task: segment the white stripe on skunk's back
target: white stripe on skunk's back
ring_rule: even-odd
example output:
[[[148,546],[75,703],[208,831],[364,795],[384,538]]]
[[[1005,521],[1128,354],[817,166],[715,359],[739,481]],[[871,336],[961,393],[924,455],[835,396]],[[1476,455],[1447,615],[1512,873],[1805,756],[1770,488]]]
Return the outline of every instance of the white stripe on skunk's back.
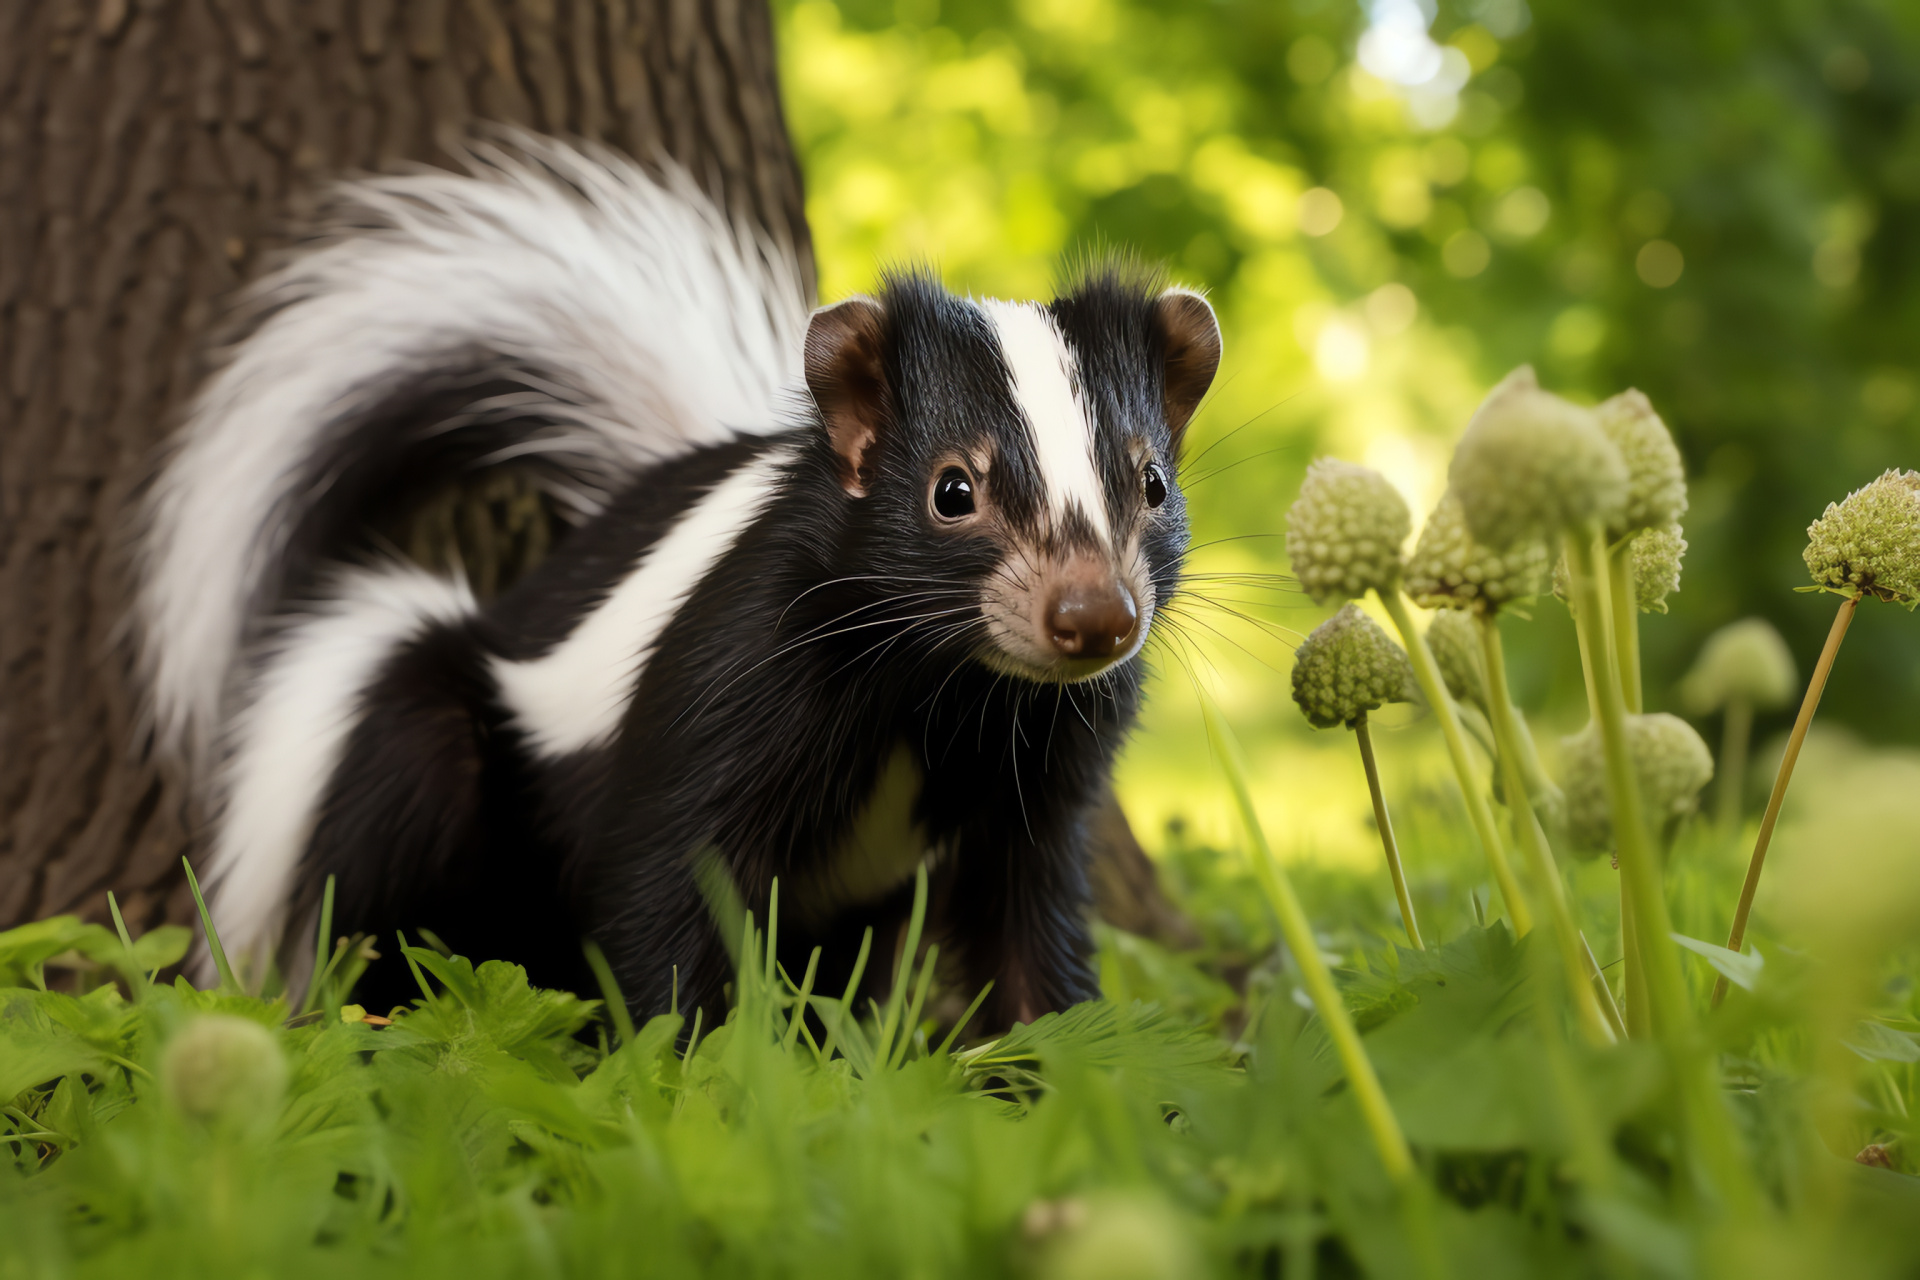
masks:
[[[436,622],[453,623],[471,615],[476,607],[467,586],[409,565],[343,571],[327,585],[326,596],[304,616],[292,617],[273,643],[246,706],[233,725],[230,762],[222,779],[223,810],[211,858],[212,916],[224,949],[258,981],[279,944],[296,871],[311,836],[318,808],[361,713],[363,693],[398,646]]]
[[[551,758],[606,744],[616,733],[658,639],[691,594],[765,509],[794,450],[777,445],[740,467],[695,502],[591,612],[585,615],[563,641],[538,658],[517,662],[498,660],[491,667],[503,702],[535,752]]]
[[[1004,360],[1010,369],[1013,395],[1029,425],[1050,510],[1057,521],[1077,505],[1103,540],[1110,540],[1105,494],[1094,453],[1094,435],[1091,420],[1080,391],[1077,362],[1051,316],[1040,305],[988,299],[978,302],[997,331]]]
[[[503,130],[466,151],[469,176],[435,169],[357,179],[329,192],[330,217],[284,265],[249,290],[246,313],[255,323],[200,391],[144,512],[139,601],[143,658],[162,747],[186,753],[204,775],[233,710],[231,680],[280,556],[301,516],[327,499],[326,486],[302,470],[342,425],[412,379],[482,355],[565,378],[538,396],[546,425],[520,445],[564,476],[554,495],[587,515],[644,466],[744,433],[776,430],[783,388],[796,384],[809,306],[791,249],[729,220],[677,169],[660,181],[606,148],[579,149],[520,130]]]

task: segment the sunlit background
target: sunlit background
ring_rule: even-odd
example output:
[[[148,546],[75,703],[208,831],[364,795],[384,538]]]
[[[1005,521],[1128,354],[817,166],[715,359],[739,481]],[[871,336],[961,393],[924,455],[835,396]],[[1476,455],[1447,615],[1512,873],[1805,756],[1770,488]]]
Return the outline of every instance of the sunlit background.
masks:
[[[1190,437],[1187,471],[1200,573],[1284,572],[1283,517],[1309,459],[1325,452],[1377,466],[1422,514],[1442,490],[1449,447],[1484,390],[1514,365],[1531,361],[1548,387],[1586,401],[1639,385],[1675,428],[1693,480],[1686,573],[1669,615],[1644,625],[1649,709],[1673,709],[1669,690],[1712,628],[1751,613],[1774,620],[1808,669],[1833,611],[1830,598],[1799,595],[1804,527],[1823,507],[1889,466],[1916,466],[1916,352],[1920,311],[1920,6],[1858,2],[1502,0],[1161,0],[808,0],[778,6],[785,95],[804,163],[824,300],[869,287],[887,262],[932,261],[955,287],[1001,296],[1046,295],[1058,264],[1086,248],[1129,247],[1211,293],[1228,340],[1221,381]],[[1161,647],[1153,708],[1121,771],[1122,796],[1148,846],[1163,844],[1175,818],[1205,839],[1229,835],[1225,800],[1205,747],[1191,682],[1207,682],[1250,745],[1269,827],[1294,856],[1378,860],[1363,783],[1344,734],[1309,731],[1288,697],[1289,644],[1325,616],[1301,597],[1210,578],[1184,644]],[[1920,620],[1891,607],[1864,611],[1824,703],[1823,722],[1880,741],[1920,742]],[[1585,718],[1566,612],[1550,598],[1510,626],[1517,695],[1546,721],[1545,746]],[[1383,718],[1394,785],[1446,790],[1433,733],[1405,712]]]

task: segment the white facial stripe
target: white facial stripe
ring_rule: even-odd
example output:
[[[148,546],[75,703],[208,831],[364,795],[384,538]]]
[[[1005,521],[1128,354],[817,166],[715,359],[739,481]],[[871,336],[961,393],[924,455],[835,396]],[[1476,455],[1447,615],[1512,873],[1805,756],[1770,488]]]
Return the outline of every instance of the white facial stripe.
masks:
[[[231,763],[223,781],[224,807],[211,859],[212,915],[224,948],[257,980],[265,971],[279,942],[296,868],[310,836],[318,804],[336,769],[359,713],[363,690],[397,647],[435,621],[451,622],[472,614],[476,607],[467,586],[408,566],[343,573],[323,605],[287,629],[234,724]]]
[[[763,510],[772,493],[777,472],[793,455],[786,449],[771,449],[729,476],[693,505],[564,641],[542,657],[522,662],[498,661],[492,667],[504,702],[535,751],[551,758],[603,744],[614,736],[658,639],[691,593]]]
[[[1095,441],[1091,417],[1076,387],[1074,358],[1050,315],[1036,304],[983,300],[979,304],[997,329],[1003,356],[1011,372],[1013,397],[1024,413],[1031,432],[1050,509],[1057,522],[1075,505],[1083,512],[1103,541],[1110,541],[1105,496],[1094,453]]]

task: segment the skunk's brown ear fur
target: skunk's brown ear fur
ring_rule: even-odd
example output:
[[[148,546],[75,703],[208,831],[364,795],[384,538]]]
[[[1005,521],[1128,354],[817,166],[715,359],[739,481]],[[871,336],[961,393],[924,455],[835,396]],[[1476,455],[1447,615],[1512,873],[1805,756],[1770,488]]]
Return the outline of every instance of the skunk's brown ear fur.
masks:
[[[840,462],[841,486],[853,497],[865,497],[872,483],[872,452],[892,423],[892,398],[884,371],[883,353],[885,312],[879,301],[859,294],[813,313],[805,340],[804,365],[806,382]]]
[[[1156,301],[1156,317],[1164,343],[1163,401],[1165,414],[1177,455],[1186,427],[1215,377],[1222,354],[1222,341],[1218,323],[1210,304],[1199,293],[1177,287],[1164,290]]]

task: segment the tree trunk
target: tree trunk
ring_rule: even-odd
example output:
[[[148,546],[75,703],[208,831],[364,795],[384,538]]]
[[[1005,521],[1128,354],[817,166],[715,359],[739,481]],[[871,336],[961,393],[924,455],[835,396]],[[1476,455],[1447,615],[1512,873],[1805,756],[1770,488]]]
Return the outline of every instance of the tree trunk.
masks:
[[[112,888],[135,928],[192,916],[178,864],[193,830],[184,787],[148,756],[124,628],[130,596],[121,536],[131,500],[197,377],[199,359],[224,297],[256,271],[321,182],[343,173],[446,159],[442,146],[482,119],[604,141],[643,159],[665,153],[688,167],[730,208],[791,239],[812,276],[799,177],[777,94],[769,12],[760,0],[14,0],[0,4],[0,927],[60,911],[100,914]]]

